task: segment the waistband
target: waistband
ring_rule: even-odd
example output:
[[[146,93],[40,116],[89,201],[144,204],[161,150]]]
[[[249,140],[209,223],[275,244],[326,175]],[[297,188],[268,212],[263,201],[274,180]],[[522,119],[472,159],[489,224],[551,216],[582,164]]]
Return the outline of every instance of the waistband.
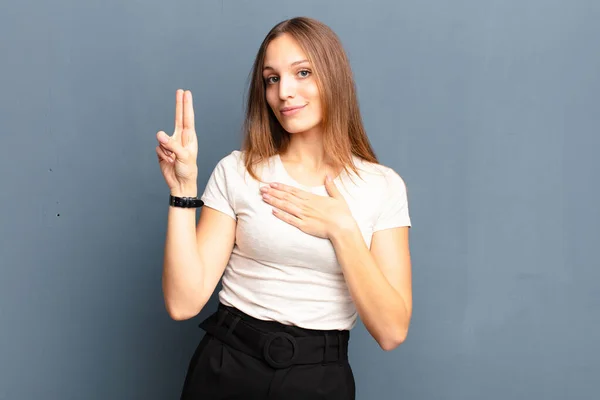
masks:
[[[204,320],[199,326],[205,331],[231,347],[256,358],[262,359],[274,368],[286,368],[292,365],[327,363],[340,363],[348,359],[349,330],[333,331],[321,331],[289,326],[273,321],[263,321],[252,317],[235,308],[220,303],[216,312]]]

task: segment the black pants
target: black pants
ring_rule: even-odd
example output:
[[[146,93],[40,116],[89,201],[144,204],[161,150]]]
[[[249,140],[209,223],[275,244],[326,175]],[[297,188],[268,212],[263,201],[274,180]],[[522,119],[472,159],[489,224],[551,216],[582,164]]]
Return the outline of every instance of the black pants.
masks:
[[[220,304],[216,312],[199,325],[207,332],[200,342],[190,361],[182,392],[181,400],[284,400],[355,400],[355,383],[353,373],[348,361],[348,349],[349,331],[319,331],[284,325],[273,321],[258,320],[234,308]]]

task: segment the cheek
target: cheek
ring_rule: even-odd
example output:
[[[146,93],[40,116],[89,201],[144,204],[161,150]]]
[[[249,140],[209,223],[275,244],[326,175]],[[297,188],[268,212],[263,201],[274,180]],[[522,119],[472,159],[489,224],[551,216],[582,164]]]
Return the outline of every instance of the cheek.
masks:
[[[321,107],[320,94],[318,88],[316,84],[310,86],[310,94],[308,94],[310,99],[313,110],[317,115],[318,118],[321,118]]]
[[[272,87],[267,87],[266,90],[266,100],[269,106],[272,108],[276,107],[277,96],[272,89]]]
[[[316,82],[312,81],[313,82],[307,82],[307,84],[303,85],[300,93],[302,97],[310,102],[310,106],[313,113],[316,112],[320,115],[320,94]]]
[[[305,98],[310,100],[310,101],[314,102],[319,100],[319,91],[316,83],[314,80],[310,80],[304,85],[302,85],[302,94]]]

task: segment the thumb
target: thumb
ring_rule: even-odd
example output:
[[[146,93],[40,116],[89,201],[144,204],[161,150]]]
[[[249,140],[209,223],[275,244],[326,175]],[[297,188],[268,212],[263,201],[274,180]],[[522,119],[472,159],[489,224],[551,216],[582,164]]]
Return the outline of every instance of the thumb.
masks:
[[[165,132],[161,131],[157,135],[157,139],[159,140],[161,147],[162,147],[174,153],[178,159],[183,157],[183,147],[179,141],[178,141],[176,136],[169,137]]]
[[[342,196],[337,187],[330,176],[331,175],[327,175],[325,181],[325,187],[329,195],[334,198],[341,198]]]

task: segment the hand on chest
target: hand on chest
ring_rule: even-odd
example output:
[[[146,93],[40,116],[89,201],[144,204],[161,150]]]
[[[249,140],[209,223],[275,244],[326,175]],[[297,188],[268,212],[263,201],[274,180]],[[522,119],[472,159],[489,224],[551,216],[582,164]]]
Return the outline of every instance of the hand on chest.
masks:
[[[271,214],[274,207],[264,201],[257,186],[252,188],[247,187],[236,200],[238,221],[237,225],[236,240],[237,250],[245,256],[259,261],[286,266],[308,268],[328,273],[341,274],[341,269],[338,263],[334,249],[330,240],[310,235]],[[372,232],[367,213],[355,206],[351,205],[366,243],[369,247]],[[315,193],[319,195],[325,195],[322,193]]]
[[[251,196],[245,196],[244,204],[240,204],[238,208],[238,219],[236,235],[236,244],[238,248],[244,255],[260,261],[284,265],[289,265],[316,269],[331,273],[339,271],[339,267],[333,246],[330,240],[309,235],[273,215],[272,206],[264,202],[261,195],[258,193]]]

